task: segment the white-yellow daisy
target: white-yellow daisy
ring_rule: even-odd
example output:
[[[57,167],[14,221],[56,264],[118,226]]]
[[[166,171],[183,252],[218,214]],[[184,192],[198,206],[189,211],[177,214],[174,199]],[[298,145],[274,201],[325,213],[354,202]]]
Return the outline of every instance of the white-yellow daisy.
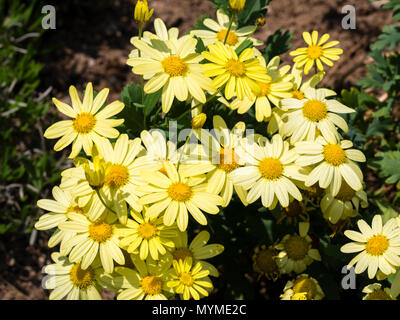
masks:
[[[281,300],[319,300],[323,299],[325,295],[322,290],[317,280],[313,278],[306,274],[299,274],[295,280],[291,280],[287,282],[284,289],[284,293],[280,296]]]

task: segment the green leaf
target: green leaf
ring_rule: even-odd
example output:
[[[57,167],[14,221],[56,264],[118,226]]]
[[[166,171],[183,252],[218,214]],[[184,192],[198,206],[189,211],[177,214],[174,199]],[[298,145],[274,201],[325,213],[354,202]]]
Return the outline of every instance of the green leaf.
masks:
[[[123,88],[123,90],[121,93],[121,100],[126,106],[130,106],[135,104],[141,104],[142,100],[142,92],[141,87],[133,83],[131,83]]]
[[[385,200],[376,200],[375,203],[379,208],[382,213],[382,219],[384,225],[388,220],[389,220],[398,216],[398,212]]]
[[[146,94],[145,97],[144,103],[145,107],[144,112],[145,116],[148,116],[153,110],[159,101],[161,97],[162,91],[162,89],[161,89],[156,92],[151,94]]]
[[[392,184],[397,183],[400,179],[400,151],[389,151],[383,152],[377,154],[376,156],[381,159],[374,162],[380,167],[380,172],[383,176],[387,178],[385,183]]]
[[[376,136],[384,137],[389,132],[393,129],[394,124],[392,119],[379,119],[375,118],[372,122],[368,127],[366,134],[367,137]]]
[[[400,42],[400,27],[396,25],[392,24],[394,25],[387,25],[383,27],[382,33],[378,36],[378,40],[374,43],[371,45],[371,49],[375,51],[381,51],[388,47],[388,50],[392,50],[396,48],[398,42]]]
[[[288,30],[284,32],[283,33],[282,29],[278,29],[275,33],[269,36],[266,42],[266,47],[265,47],[263,56],[265,59],[267,63],[274,57],[282,54],[288,51],[291,47],[290,42],[292,40],[293,32]]]
[[[248,48],[253,47],[253,42],[250,40],[248,39],[244,41],[235,49],[236,54],[239,56],[244,50]]]

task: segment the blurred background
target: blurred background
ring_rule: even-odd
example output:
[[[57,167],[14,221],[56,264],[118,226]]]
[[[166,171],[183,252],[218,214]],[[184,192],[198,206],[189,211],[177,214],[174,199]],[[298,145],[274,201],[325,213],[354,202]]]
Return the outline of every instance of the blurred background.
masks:
[[[126,84],[137,80],[125,63],[132,46],[129,41],[132,36],[137,35],[137,28],[133,21],[133,10],[135,2],[131,0],[44,1],[40,0],[0,0],[0,209],[0,299],[47,299],[48,293],[41,288],[42,267],[50,262],[49,258],[51,251],[47,246],[48,233],[34,231],[33,225],[42,213],[36,206],[37,199],[50,197],[52,187],[60,181],[60,171],[72,164],[66,160],[67,150],[57,153],[52,150],[55,141],[42,138],[44,130],[61,117],[51,103],[52,96],[69,103],[68,86],[75,85],[80,93],[90,80],[97,91],[105,87],[110,88],[109,101],[119,99],[121,91]],[[266,23],[255,36],[264,41],[278,29],[293,31],[292,48],[303,47],[302,31],[318,30],[322,34],[328,32],[332,39],[339,40],[344,53],[328,74],[323,85],[332,87],[339,92],[356,84],[359,79],[366,75],[366,66],[372,59],[368,56],[370,44],[374,42],[384,26],[391,22],[391,11],[380,9],[381,1],[371,3],[367,0],[272,0],[268,8]],[[214,4],[206,0],[149,0],[149,7],[154,8],[155,13],[146,27],[153,32],[153,19],[158,17],[164,20],[168,28],[178,27],[182,34],[190,29],[201,15],[208,14],[215,19]],[[353,5],[356,9],[356,30],[342,30],[341,23],[343,16],[341,10],[344,5]],[[42,29],[42,7],[50,4],[56,8],[56,29]],[[263,297],[262,288],[250,285],[256,277],[250,272],[243,276],[255,298]],[[292,60],[288,54],[283,54],[282,62],[291,64]],[[374,181],[374,177],[367,177],[367,183]]]

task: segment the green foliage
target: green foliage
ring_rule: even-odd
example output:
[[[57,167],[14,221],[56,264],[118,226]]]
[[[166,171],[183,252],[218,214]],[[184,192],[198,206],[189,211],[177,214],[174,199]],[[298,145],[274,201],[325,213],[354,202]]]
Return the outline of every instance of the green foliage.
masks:
[[[379,172],[382,176],[386,178],[386,183],[393,184],[397,183],[400,179],[400,151],[390,151],[386,152],[379,153],[375,156],[382,159],[375,161],[379,168]]]
[[[291,47],[290,42],[292,39],[293,34],[292,32],[288,30],[284,32],[280,29],[276,31],[275,32],[275,33],[269,36],[266,42],[266,47],[265,47],[263,56],[265,59],[267,63],[274,57],[278,55],[280,55],[288,51]]]
[[[400,28],[396,25],[389,25],[383,27],[383,34],[379,35],[378,39],[371,47],[372,50],[384,50],[387,46],[389,50],[394,50],[400,40]]]

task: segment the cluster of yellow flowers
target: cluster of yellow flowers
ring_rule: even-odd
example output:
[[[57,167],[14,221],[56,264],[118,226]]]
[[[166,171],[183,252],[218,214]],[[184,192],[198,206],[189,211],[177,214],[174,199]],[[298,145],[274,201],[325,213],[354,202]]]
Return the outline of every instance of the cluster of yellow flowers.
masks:
[[[318,40],[318,32],[303,32],[308,47],[291,52],[296,56],[293,67],[280,65],[279,56],[267,62],[256,48],[247,48],[237,54],[236,50],[245,40],[250,40],[255,47],[263,43],[252,37],[258,26],[237,27],[234,17],[243,9],[246,1],[230,1],[231,17],[218,9],[216,22],[208,17],[203,23],[210,30],[194,30],[180,38],[178,28],[168,29],[160,18],[154,20],[155,33],[140,32],[153,13],[145,0],[137,3],[134,19],[140,26],[139,36],[130,40],[135,47],[127,61],[133,72],[148,82],[142,88],[147,95],[162,90],[161,100],[162,112],[169,113],[175,98],[192,106],[192,126],[189,137],[196,137],[196,144],[189,140],[181,147],[156,130],[143,132],[133,141],[116,129],[125,120],[112,118],[124,109],[124,103],[116,101],[104,106],[109,90],[104,88],[94,97],[92,84],[88,83],[82,101],[74,86],[70,87],[71,106],[54,98],[53,102],[59,111],[71,118],[56,123],[46,130],[45,137],[49,139],[60,138],[53,148],[58,152],[72,143],[70,158],[74,158],[74,167],[63,171],[61,184],[53,189],[54,200],[44,199],[38,201],[38,206],[50,212],[41,216],[35,227],[40,230],[57,229],[49,241],[49,247],[60,246],[60,251],[52,254],[54,263],[45,267],[44,287],[52,290],[50,299],[100,299],[102,287],[115,291],[118,299],[172,299],[177,295],[184,299],[207,297],[214,287],[209,276],[218,277],[219,271],[206,260],[222,253],[225,248],[219,244],[207,244],[211,235],[206,231],[199,232],[189,245],[187,230],[190,215],[200,226],[208,225],[205,213],[214,215],[229,204],[235,193],[245,206],[261,199],[262,206],[271,210],[280,204],[283,214],[298,224],[299,233],[285,235],[278,244],[257,250],[254,256],[254,270],[275,280],[280,274],[300,274],[286,285],[281,299],[321,299],[324,295],[316,280],[303,273],[311,262],[322,259],[309,234],[308,207],[320,207],[326,220],[333,226],[343,226],[348,219],[357,215],[359,207],[367,206],[367,195],[362,189],[363,175],[357,164],[366,160],[362,152],[354,149],[351,141],[343,139],[339,130],[348,131],[347,123],[339,114],[355,112],[333,98],[335,91],[316,87],[324,76],[322,62],[330,66],[343,51],[334,47],[338,41],[327,42],[329,35],[325,34]],[[351,264],[358,262],[356,273],[367,269],[371,278],[378,269],[389,275],[400,262],[400,230],[394,220],[383,225],[377,217],[371,230],[364,222],[358,222],[362,234],[346,230],[346,235],[358,243],[343,246],[342,252],[364,251]],[[212,116],[213,134],[203,128],[206,118],[202,105],[215,98],[240,114],[247,113],[254,105],[257,122],[267,122],[266,130],[273,138],[247,133],[245,122],[237,122],[230,131],[222,116]],[[200,37],[207,49],[200,54],[195,51]],[[303,80],[303,71],[307,75],[315,63],[315,75]],[[85,157],[78,156],[83,149]]]

